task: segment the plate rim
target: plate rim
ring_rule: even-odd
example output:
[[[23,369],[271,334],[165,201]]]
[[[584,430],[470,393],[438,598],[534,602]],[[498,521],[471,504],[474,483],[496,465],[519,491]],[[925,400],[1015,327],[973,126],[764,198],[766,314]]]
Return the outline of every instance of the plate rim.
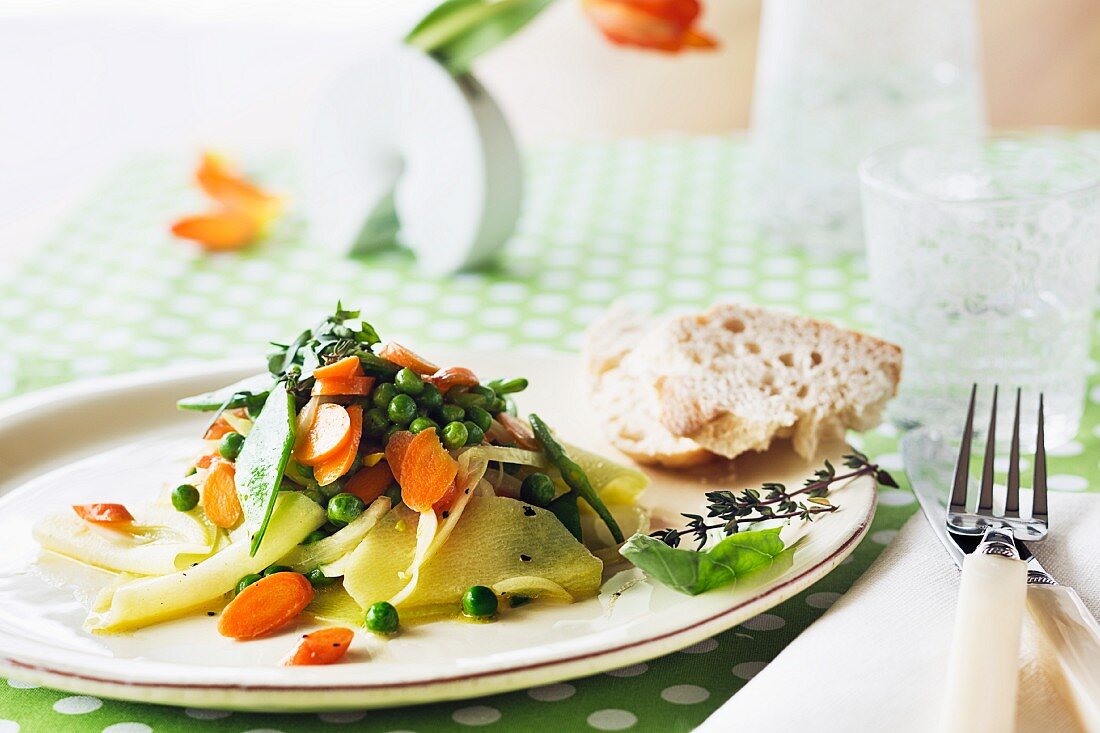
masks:
[[[834,570],[855,548],[868,532],[877,507],[877,491],[872,488],[864,513],[848,537],[819,561],[771,586],[766,591],[703,618],[656,635],[625,641],[615,646],[541,661],[417,680],[359,683],[288,684],[281,682],[203,683],[96,676],[92,674],[14,658],[0,649],[0,673],[72,692],[85,692],[136,701],[188,706],[196,701],[179,699],[181,691],[201,695],[248,695],[249,701],[210,698],[200,701],[210,706],[236,710],[318,711],[348,708],[377,707],[465,698],[508,691],[607,671],[620,666],[641,662],[690,646],[791,598]],[[254,370],[255,358],[237,357],[208,361],[190,361],[157,368],[81,379],[31,392],[0,402],[0,421],[6,421],[45,405],[77,395],[85,398],[100,393],[140,387],[211,373]],[[270,698],[260,707],[250,708],[250,703],[260,704],[263,697],[288,692],[302,692],[327,697],[329,701],[311,700],[304,704]],[[560,351],[539,350],[540,358],[555,358],[575,364],[578,355]],[[462,350],[484,355],[501,354],[515,355],[518,350]],[[347,698],[351,695],[370,695],[372,699]],[[429,694],[440,689],[451,690],[446,694]],[[600,665],[588,666],[593,660],[601,660]]]

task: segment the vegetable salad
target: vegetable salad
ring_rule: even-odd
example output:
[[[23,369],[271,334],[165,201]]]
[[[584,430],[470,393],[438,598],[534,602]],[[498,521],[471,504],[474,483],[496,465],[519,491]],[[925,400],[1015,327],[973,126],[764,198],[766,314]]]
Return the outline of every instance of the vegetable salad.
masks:
[[[224,636],[242,641],[272,634],[302,617],[338,624],[302,637],[286,664],[324,664],[338,661],[350,645],[356,626],[381,635],[397,634],[403,624],[445,618],[492,619],[530,602],[573,602],[598,592],[606,562],[616,561],[624,536],[649,529],[647,517],[634,501],[647,483],[643,474],[561,442],[538,415],[519,416],[516,397],[527,388],[527,380],[517,376],[485,382],[462,365],[437,365],[395,342],[384,343],[358,312],[337,307],[336,312],[269,355],[267,372],[212,392],[179,400],[179,408],[211,413],[198,454],[184,477],[141,507],[97,502],[47,516],[35,528],[36,539],[48,550],[115,573],[115,579],[95,600],[86,625],[96,632],[125,631],[196,613],[207,613]]]

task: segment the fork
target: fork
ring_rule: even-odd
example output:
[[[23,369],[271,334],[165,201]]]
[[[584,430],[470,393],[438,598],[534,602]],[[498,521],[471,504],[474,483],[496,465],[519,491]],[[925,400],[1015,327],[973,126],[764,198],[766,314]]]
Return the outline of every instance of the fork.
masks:
[[[950,657],[942,729],[956,731],[1010,731],[1014,728],[1020,639],[1029,571],[1017,548],[1016,541],[1040,541],[1047,536],[1047,489],[1044,438],[1043,398],[1040,394],[1031,515],[1026,519],[1020,516],[1019,498],[1020,480],[1019,461],[1020,393],[1017,389],[1009,462],[1004,513],[994,514],[993,495],[998,390],[994,392],[979,489],[974,511],[967,511],[968,492],[976,385],[972,389],[946,520],[947,530],[967,553],[964,563]]]

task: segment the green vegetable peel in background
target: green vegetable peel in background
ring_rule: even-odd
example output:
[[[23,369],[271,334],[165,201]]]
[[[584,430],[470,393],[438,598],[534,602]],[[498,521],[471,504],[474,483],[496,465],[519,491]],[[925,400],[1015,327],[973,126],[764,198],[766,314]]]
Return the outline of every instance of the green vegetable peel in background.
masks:
[[[251,540],[250,556],[256,554],[266,530],[294,442],[295,420],[295,402],[293,396],[288,393],[285,384],[281,383],[274,387],[245,442],[236,463],[236,486],[245,518],[244,523]]]

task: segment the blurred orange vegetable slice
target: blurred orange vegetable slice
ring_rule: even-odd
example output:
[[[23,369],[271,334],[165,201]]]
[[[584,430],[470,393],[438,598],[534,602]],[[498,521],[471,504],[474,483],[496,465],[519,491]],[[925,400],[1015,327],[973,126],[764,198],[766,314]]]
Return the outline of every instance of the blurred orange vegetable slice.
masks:
[[[682,52],[685,48],[700,49],[711,49],[717,46],[717,41],[695,28],[695,23],[702,10],[699,0],[582,0],[582,9],[608,40],[616,44],[675,53]]]
[[[134,521],[133,517],[124,505],[115,503],[92,503],[94,504],[75,505],[71,506],[78,516],[86,521],[99,524],[114,524]]]
[[[193,240],[209,251],[224,251],[238,249],[256,239],[261,232],[262,224],[254,217],[245,212],[229,209],[218,209],[205,214],[187,216],[180,219],[171,226],[171,233],[180,238]]]
[[[226,606],[218,623],[218,630],[221,635],[240,640],[249,640],[265,635],[282,627],[294,620],[314,598],[314,591],[308,580],[302,574],[291,572],[280,572],[265,577],[246,587]]]
[[[316,380],[311,395],[316,396],[342,396],[346,395],[363,396],[369,395],[375,382],[374,377],[356,376],[348,377],[334,377]]]
[[[372,466],[363,468],[350,477],[344,486],[344,491],[355,495],[368,505],[383,494],[385,490],[396,482],[388,462],[382,461]]]
[[[341,451],[351,439],[351,419],[347,409],[335,403],[320,404],[316,411],[300,447],[295,449],[293,456],[300,464],[310,466],[323,462]]]
[[[426,378],[427,381],[437,387],[441,392],[445,393],[451,388],[457,386],[475,386],[480,383],[478,378],[471,370],[464,367],[447,367],[438,370]]]
[[[235,485],[235,469],[233,464],[221,459],[215,459],[211,465],[211,469],[204,484],[202,494],[204,511],[208,519],[216,526],[228,529],[236,525],[242,514],[242,510]]]
[[[350,437],[345,446],[325,460],[314,465],[314,477],[321,486],[329,485],[347,473],[355,463],[361,436],[363,416],[363,408],[357,404],[345,408],[350,420]]]
[[[313,376],[318,379],[341,378],[356,376],[362,376],[360,359],[356,356],[349,356],[336,362],[317,368],[313,371]]]
[[[385,453],[386,461],[396,481],[400,484],[401,480],[401,468],[405,453],[414,438],[414,434],[408,431],[396,431],[389,439],[385,447]]]
[[[397,365],[409,368],[422,375],[432,374],[438,371],[439,367],[396,342],[388,342],[382,346],[379,352],[379,356]]]
[[[402,499],[407,506],[417,512],[427,511],[444,496],[457,474],[457,463],[443,446],[432,427],[416,434],[409,443],[401,460],[400,481],[402,492]]]
[[[324,665],[335,663],[344,657],[354,637],[354,632],[350,629],[338,627],[333,627],[319,630],[303,636],[297,648],[285,662],[286,666]]]
[[[248,212],[262,220],[269,220],[277,214],[281,206],[281,198],[268,193],[230,169],[226,160],[220,155],[210,152],[205,152],[195,175],[199,186],[212,198],[228,208]]]
[[[196,174],[197,183],[219,206],[204,214],[183,217],[172,225],[171,232],[178,237],[193,240],[209,251],[222,251],[238,249],[261,237],[269,225],[280,213],[283,201],[278,197],[268,193],[230,169],[224,160],[217,155],[205,153]]]

